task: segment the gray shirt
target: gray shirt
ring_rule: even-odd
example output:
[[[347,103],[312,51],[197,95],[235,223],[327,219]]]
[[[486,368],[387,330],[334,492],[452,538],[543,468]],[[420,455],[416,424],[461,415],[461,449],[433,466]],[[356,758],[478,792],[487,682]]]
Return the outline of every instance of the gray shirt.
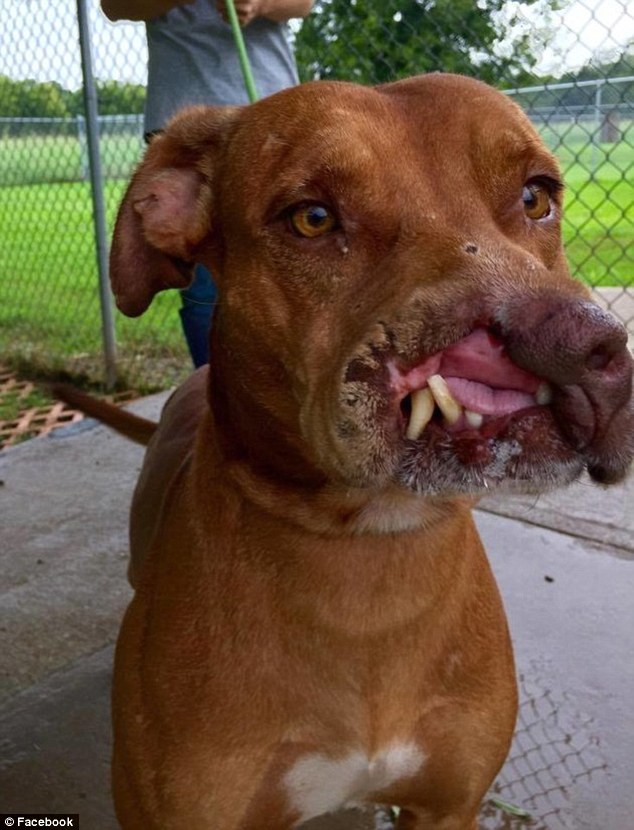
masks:
[[[165,14],[146,23],[149,56],[148,67],[148,84],[145,113],[145,131],[150,132],[163,128],[166,122],[179,108],[191,104],[241,104],[249,102],[230,25],[224,22],[215,8],[214,0],[196,0],[191,4],[174,8]],[[299,82],[287,24],[277,23],[264,18],[257,18],[242,29],[258,96],[263,97]]]

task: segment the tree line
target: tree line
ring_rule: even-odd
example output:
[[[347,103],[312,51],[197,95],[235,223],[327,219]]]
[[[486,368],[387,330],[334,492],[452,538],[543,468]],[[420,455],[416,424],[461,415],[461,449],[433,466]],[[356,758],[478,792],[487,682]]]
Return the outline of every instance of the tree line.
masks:
[[[634,41],[629,44],[618,59],[590,62],[579,71],[559,77],[536,75],[535,68],[543,51],[552,40],[555,26],[553,14],[560,6],[560,0],[523,0],[513,3],[503,0],[387,0],[317,0],[312,14],[306,18],[295,38],[295,47],[301,79],[349,80],[375,84],[422,72],[444,71],[472,75],[502,88],[621,76],[634,74]],[[83,113],[82,91],[68,91],[55,82],[40,83],[30,80],[15,80],[0,76],[0,115],[12,117],[38,116],[49,117],[73,116]],[[101,114],[126,114],[143,112],[144,86],[108,80],[97,82],[98,107]],[[535,106],[586,105],[593,103],[594,90],[577,87],[557,94],[547,93],[531,103]],[[617,85],[605,91],[604,103],[634,100],[634,83]],[[527,27],[521,12],[535,6],[534,24]]]
[[[12,118],[37,117],[54,118],[71,118],[84,113],[83,93],[81,89],[73,91],[65,89],[57,82],[38,82],[34,80],[16,80],[0,74],[0,116]],[[96,82],[99,113],[105,115],[142,113],[144,108],[145,90],[143,86],[109,80]]]
[[[417,73],[440,71],[470,75],[497,85],[501,79],[511,79],[511,86],[519,85],[533,77],[531,70],[537,61],[541,44],[549,35],[548,16],[559,0],[525,0],[519,5],[530,6],[539,3],[544,26],[521,32],[517,12],[508,14],[509,0],[409,0],[317,0],[312,14],[305,19],[297,38],[297,55],[302,79],[351,80],[373,84],[391,81]],[[503,42],[513,45],[511,49],[500,48]]]
[[[473,76],[501,88],[508,88],[629,76],[634,75],[634,38],[627,43],[618,58],[595,56],[581,69],[558,76],[536,73],[536,67],[545,49],[552,43],[556,28],[555,14],[561,7],[561,0],[521,0],[512,4],[505,0],[371,0],[316,0],[313,13],[306,18],[297,37],[296,49],[301,79],[350,80],[373,84],[390,81],[416,73],[443,71]],[[595,87],[578,87],[535,96],[532,106],[585,106],[594,104]],[[602,91],[602,102],[607,105],[634,101],[634,81],[615,85],[606,84]],[[526,25],[534,6],[533,25]]]

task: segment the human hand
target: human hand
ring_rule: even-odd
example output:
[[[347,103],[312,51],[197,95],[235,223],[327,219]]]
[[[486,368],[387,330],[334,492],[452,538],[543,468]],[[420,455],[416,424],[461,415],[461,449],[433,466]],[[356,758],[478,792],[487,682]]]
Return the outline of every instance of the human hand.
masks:
[[[265,4],[263,0],[234,0],[234,5],[237,17],[241,27],[245,26],[258,16],[261,16]],[[226,1],[224,0],[216,0],[216,6],[218,11],[227,24],[230,22]]]

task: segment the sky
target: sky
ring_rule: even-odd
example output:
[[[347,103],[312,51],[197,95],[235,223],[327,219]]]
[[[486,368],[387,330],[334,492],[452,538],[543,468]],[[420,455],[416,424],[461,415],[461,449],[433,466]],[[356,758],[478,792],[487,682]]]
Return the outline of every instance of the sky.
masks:
[[[75,89],[81,85],[81,70],[77,29],[75,0],[16,0],[0,0],[0,74],[16,78],[33,78],[37,80],[56,80],[65,88]],[[537,71],[558,73],[584,65],[594,54],[609,58],[616,56],[628,42],[634,41],[634,0],[568,0],[564,9],[553,16],[552,27],[556,34],[553,44],[541,57]],[[113,79],[144,84],[147,58],[143,24],[110,23],[99,10],[98,0],[86,0],[91,24],[94,72],[98,79]],[[529,32],[539,25],[540,0],[536,4],[528,9],[520,25]],[[510,0],[508,9],[520,8],[520,4]]]

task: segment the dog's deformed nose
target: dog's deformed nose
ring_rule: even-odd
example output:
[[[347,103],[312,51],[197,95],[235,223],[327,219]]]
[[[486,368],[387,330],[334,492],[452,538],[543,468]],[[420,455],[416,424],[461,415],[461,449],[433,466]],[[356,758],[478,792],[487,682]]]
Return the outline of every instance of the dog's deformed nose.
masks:
[[[547,309],[538,301],[533,308],[530,303],[514,311],[513,323],[503,335],[510,356],[520,365],[562,387],[590,382],[604,384],[626,393],[631,379],[631,364],[627,350],[627,331],[610,313],[587,301],[570,301],[556,304]]]
[[[632,396],[633,360],[627,348],[627,331],[612,315],[590,302],[578,300],[550,303],[536,299],[506,311],[500,328],[509,356],[520,366],[549,381],[555,390],[552,408],[562,431],[573,447],[587,457],[589,474],[598,481],[608,483],[621,479],[634,456],[634,402]]]

